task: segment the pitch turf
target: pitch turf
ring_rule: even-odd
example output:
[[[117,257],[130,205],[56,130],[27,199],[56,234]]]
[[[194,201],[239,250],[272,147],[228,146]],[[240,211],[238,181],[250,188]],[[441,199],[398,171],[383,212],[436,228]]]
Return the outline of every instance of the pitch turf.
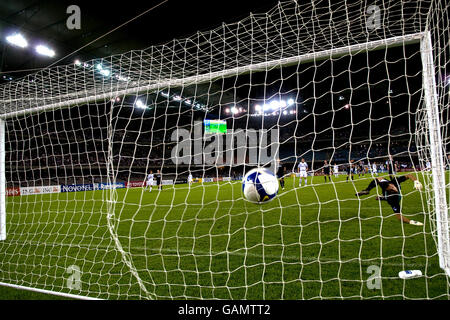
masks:
[[[423,227],[400,224],[387,203],[375,201],[376,191],[359,199],[354,194],[369,184],[368,175],[347,183],[344,175],[330,183],[319,176],[313,178],[313,185],[298,188],[298,178],[286,178],[286,187],[273,202],[263,205],[250,204],[242,199],[240,182],[228,182],[195,184],[189,189],[187,185],[165,186],[163,191],[146,192],[139,188],[116,190],[112,200],[110,191],[96,191],[13,197],[7,198],[8,239],[0,244],[0,281],[44,289],[111,299],[134,299],[146,297],[165,299],[314,299],[367,298],[378,299],[449,298],[449,283],[439,266],[435,242],[431,234],[428,203],[424,192],[415,191],[411,180],[403,183],[403,212],[408,217],[425,223]],[[73,264],[81,271],[81,290],[66,288],[71,275],[66,269]],[[406,269],[420,269],[425,277],[405,281],[398,278],[398,272]],[[0,297],[16,298],[21,292],[0,288]],[[382,280],[380,287],[370,276],[374,275],[372,266],[380,267]]]

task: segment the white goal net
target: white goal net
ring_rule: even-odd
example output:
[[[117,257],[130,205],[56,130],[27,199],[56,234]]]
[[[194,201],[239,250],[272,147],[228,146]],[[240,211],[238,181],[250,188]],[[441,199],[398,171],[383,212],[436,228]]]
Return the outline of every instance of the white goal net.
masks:
[[[0,86],[0,284],[62,295],[110,299],[449,299],[450,251],[448,211],[449,180],[449,95],[450,91],[448,1],[384,1],[361,1],[283,1],[266,13],[255,13],[243,20],[161,45],[109,57],[50,68]],[[267,167],[281,178],[278,195],[267,204],[254,204],[243,199],[241,179],[247,171],[257,167]],[[373,181],[377,178],[389,180],[405,177],[399,188],[398,208]],[[422,275],[413,279],[399,279],[399,271],[419,270]],[[422,191],[414,189],[415,178],[423,185]],[[400,217],[420,224],[401,223]],[[370,191],[368,195],[356,196],[362,190]]]

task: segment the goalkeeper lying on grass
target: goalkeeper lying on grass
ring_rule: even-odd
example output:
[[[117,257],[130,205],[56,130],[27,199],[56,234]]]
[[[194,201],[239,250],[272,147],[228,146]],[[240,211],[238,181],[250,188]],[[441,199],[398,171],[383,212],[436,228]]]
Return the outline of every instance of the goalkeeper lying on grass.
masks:
[[[414,180],[414,187],[418,190],[422,190],[422,184],[411,174],[401,176],[397,177],[390,177],[391,181],[384,178],[378,177],[371,181],[367,188],[363,190],[356,194],[358,196],[366,195],[370,193],[370,190],[376,187],[377,185],[381,187],[383,196],[376,197],[376,200],[383,200],[387,201],[392,208],[398,219],[403,222],[414,225],[421,226],[423,225],[423,223],[408,219],[401,214],[401,201],[400,184],[405,181],[409,179]]]

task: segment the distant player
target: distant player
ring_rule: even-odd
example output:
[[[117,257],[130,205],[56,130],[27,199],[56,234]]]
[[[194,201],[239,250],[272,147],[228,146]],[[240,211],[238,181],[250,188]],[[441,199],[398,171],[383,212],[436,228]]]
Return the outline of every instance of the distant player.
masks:
[[[158,190],[162,190],[162,176],[159,169],[158,171],[157,169],[156,178],[156,183],[158,187]]]
[[[305,187],[307,184],[307,176],[308,164],[306,163],[304,158],[302,158],[301,161],[298,166],[298,171],[300,179],[299,184],[300,188],[302,185],[302,181],[304,177],[305,179]]]
[[[358,196],[367,195],[371,192],[369,191],[379,185],[382,190],[382,196],[376,197],[376,200],[385,201],[391,206],[398,219],[404,223],[420,226],[424,225],[423,223],[408,219],[402,215],[401,210],[401,191],[400,184],[405,181],[409,179],[414,181],[414,187],[418,190],[422,190],[422,185],[413,175],[410,174],[401,176],[394,177],[389,180],[379,177],[378,177],[371,181],[367,188],[363,190],[356,194]]]
[[[192,172],[189,172],[188,179],[188,185],[191,186],[193,182],[193,177],[191,173]]]
[[[364,162],[360,162],[357,167],[358,167],[358,177],[361,177],[361,175],[363,176],[365,175],[365,171]]]
[[[324,162],[323,171],[325,182],[327,182],[327,176],[328,178],[328,179],[331,183],[331,179],[330,166],[327,161],[326,159]]]
[[[378,176],[378,174],[376,162],[372,163],[372,174]]]
[[[353,181],[354,179],[354,175],[353,177],[354,171],[354,167],[353,160],[350,160],[350,162],[347,168],[347,178],[346,180],[348,183],[350,176]]]
[[[398,164],[394,163],[392,156],[389,156],[389,158],[386,162],[388,168],[388,172],[392,181],[393,177],[393,176],[397,174],[397,165]]]
[[[335,163],[333,167],[333,170],[335,178],[336,178],[338,177],[339,169],[338,165]]]
[[[279,158],[277,161],[277,173],[276,173],[278,180],[279,178],[280,185],[282,189],[283,191],[285,187],[285,181],[284,179],[286,167],[285,169],[281,164],[281,162]]]
[[[153,191],[152,190],[152,188],[154,177],[153,173],[151,170],[150,172],[147,176],[146,184],[145,189],[148,187],[149,188],[149,192]]]
[[[426,171],[431,171],[431,163],[432,162],[428,161],[426,163]]]

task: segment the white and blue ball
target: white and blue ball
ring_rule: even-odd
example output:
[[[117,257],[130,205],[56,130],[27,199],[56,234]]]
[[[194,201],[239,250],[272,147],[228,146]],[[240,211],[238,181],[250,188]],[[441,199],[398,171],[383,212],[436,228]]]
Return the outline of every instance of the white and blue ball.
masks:
[[[242,188],[245,199],[251,202],[258,203],[265,203],[270,201],[274,199],[277,194],[279,187],[278,181],[276,176],[272,172],[265,168],[257,168],[253,169],[246,173],[242,181]]]

